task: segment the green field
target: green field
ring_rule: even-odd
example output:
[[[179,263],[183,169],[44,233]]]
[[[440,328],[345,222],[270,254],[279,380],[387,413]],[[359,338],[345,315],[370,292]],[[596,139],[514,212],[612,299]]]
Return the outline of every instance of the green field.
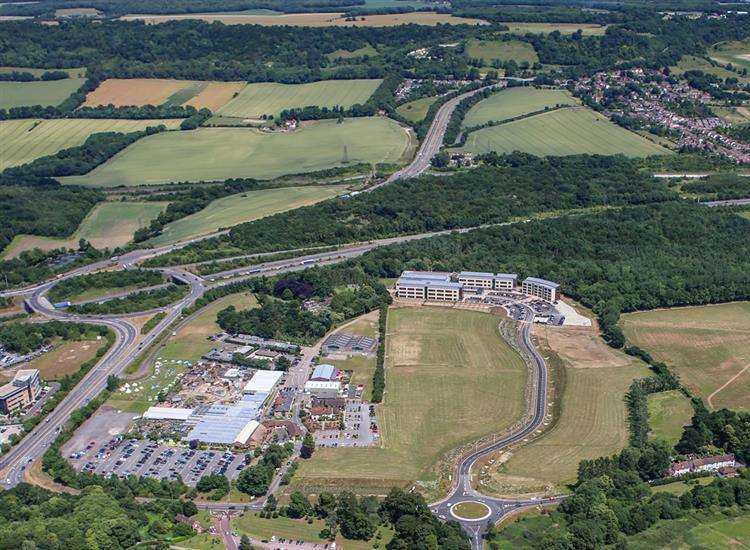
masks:
[[[462,151],[478,154],[492,151],[500,153],[508,153],[519,151],[541,156],[561,156],[587,153],[605,155],[623,154],[627,156],[636,157],[665,154],[671,154],[670,151],[610,122],[607,118],[585,107],[561,109],[496,126],[486,128],[470,133]]]
[[[654,526],[641,533],[627,537],[627,548],[634,550],[650,550],[656,548],[683,549],[739,550],[750,547],[750,511],[733,511],[736,518],[719,513],[703,512],[694,512],[681,519],[657,522]]]
[[[277,115],[281,110],[309,106],[330,107],[339,106],[347,108],[355,104],[364,104],[383,80],[378,79],[332,80],[300,84],[258,83],[248,84],[238,95],[219,110],[219,115],[257,119],[264,115]]]
[[[288,174],[316,171],[345,165],[345,161],[352,163],[398,163],[411,147],[411,135],[391,119],[372,117],[346,119],[339,125],[336,120],[319,121],[294,132],[267,132],[250,128],[202,128],[192,131],[166,132],[141,139],[86,175],[61,178],[64,183],[106,187],[122,185],[144,185],[183,181],[215,181],[243,177],[269,179]]]
[[[425,117],[430,107],[438,98],[437,96],[430,96],[408,102],[401,105],[396,109],[397,113],[412,122],[417,123],[422,121]]]
[[[368,45],[362,47],[355,50],[346,50],[340,49],[325,55],[330,60],[335,60],[340,58],[345,59],[352,59],[360,57],[368,56],[372,57],[378,55],[377,50],[372,46],[368,44]]]
[[[554,31],[558,31],[562,34],[572,34],[578,30],[582,31],[583,35],[603,35],[606,30],[606,26],[590,23],[564,23],[510,22],[503,22],[499,25],[504,25],[509,27],[507,32],[517,34],[536,33],[548,34]]]
[[[480,486],[497,495],[548,495],[566,491],[566,485],[575,481],[580,460],[610,455],[625,447],[628,441],[627,416],[624,397],[632,380],[650,374],[645,365],[620,352],[609,348],[593,329],[585,327],[555,328],[535,327],[535,336],[553,372],[551,378],[555,393],[549,400],[558,410],[556,423],[545,433],[530,443],[488,459],[479,470]]]
[[[682,434],[683,427],[690,423],[693,413],[693,409],[689,399],[681,391],[674,390],[651,394],[648,397],[649,422],[651,429],[651,434],[653,438],[665,440],[672,446],[678,442]]]
[[[709,49],[709,56],[716,61],[725,65],[730,63],[736,67],[750,69],[750,38],[743,41],[733,41],[723,42],[716,44]]]
[[[725,408],[750,411],[748,396],[750,389],[750,301],[724,304],[690,307],[651,311],[622,315],[621,325],[626,335],[631,342],[652,354],[656,360],[665,362],[691,391],[704,399],[710,409]]]
[[[541,89],[530,87],[515,87],[500,91],[479,102],[470,109],[466,115],[462,125],[466,127],[476,126],[492,121],[501,121],[513,118],[528,113],[539,111],[545,108],[552,108],[558,105],[579,105],[580,101],[565,90],[557,90]]]
[[[314,492],[322,488],[382,492],[395,485],[403,486],[422,479],[428,491],[439,492],[437,464],[444,454],[462,445],[508,427],[519,418],[524,409],[523,394],[527,371],[520,357],[504,342],[498,331],[499,317],[479,312],[438,308],[393,308],[389,311],[386,348],[386,389],[384,403],[377,408],[383,443],[382,448],[319,448],[311,460],[303,461],[292,482],[292,487]]]
[[[208,338],[222,330],[216,323],[217,312],[233,304],[239,310],[254,307],[258,304],[253,295],[241,293],[229,295],[208,305],[188,323],[177,331],[156,354],[155,360],[146,376],[135,381],[128,381],[127,386],[123,385],[107,402],[112,407],[133,412],[141,412],[156,404],[157,395],[162,391],[171,387],[188,367],[197,362],[201,356],[212,349],[214,343]],[[157,369],[156,362],[161,363]]]
[[[736,78],[742,82],[750,82],[750,78],[742,76],[734,72],[727,69],[723,66],[715,66],[710,63],[704,58],[686,55],[681,58],[677,65],[670,67],[673,74],[680,75],[686,71],[691,70],[700,70],[706,73],[711,74],[724,79],[729,78]],[[736,62],[733,65],[738,66]],[[727,61],[723,63],[726,65]]]
[[[715,477],[713,475],[708,477],[698,478],[685,481],[676,481],[663,485],[653,486],[651,490],[655,493],[663,492],[677,495],[678,496],[690,491],[694,486],[699,485],[704,486],[709,484],[714,481]]]
[[[57,106],[84,84],[85,78],[68,78],[63,80],[45,81],[19,82],[5,81],[0,82],[0,109],[7,109],[18,107],[39,105],[44,106]]]
[[[539,59],[534,48],[530,43],[517,40],[504,41],[494,40],[469,40],[467,44],[467,55],[471,58],[477,58],[482,59],[485,65],[489,65],[493,60],[505,61],[514,60],[518,63],[527,62],[531,64],[538,62]]]
[[[196,236],[211,233],[222,228],[227,228],[245,222],[314,203],[342,193],[346,187],[340,186],[305,186],[301,187],[280,188],[249,191],[215,200],[202,210],[197,213],[168,224],[160,235],[148,242],[156,246],[181,241]]]
[[[54,119],[50,120],[34,119],[17,119],[13,120],[0,121],[0,143],[2,143],[2,155],[0,155],[0,171],[9,167],[21,165],[41,157],[54,154],[63,149],[80,145],[92,134],[102,132],[132,132],[144,129],[149,126],[163,124],[170,128],[179,127],[180,120],[175,119],[165,120],[80,119]]]
[[[52,250],[58,248],[78,248],[79,239],[87,239],[96,249],[113,248],[124,245],[131,241],[136,230],[147,225],[165,209],[168,203],[164,202],[106,202],[96,205],[70,238],[58,238],[29,235],[17,235],[2,252],[2,258],[14,257],[22,252],[36,248],[44,250]]]

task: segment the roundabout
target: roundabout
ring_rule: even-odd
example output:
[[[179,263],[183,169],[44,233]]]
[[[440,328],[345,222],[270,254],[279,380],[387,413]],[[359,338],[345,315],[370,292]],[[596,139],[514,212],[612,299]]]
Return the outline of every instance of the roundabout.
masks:
[[[491,509],[486,504],[476,501],[462,501],[451,506],[450,510],[450,514],[457,519],[463,521],[481,521],[491,516]]]

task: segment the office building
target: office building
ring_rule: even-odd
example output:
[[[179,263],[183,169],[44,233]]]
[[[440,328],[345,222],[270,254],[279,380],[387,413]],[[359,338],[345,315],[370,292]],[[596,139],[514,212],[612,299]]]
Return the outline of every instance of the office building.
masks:
[[[559,297],[559,284],[546,280],[533,277],[527,277],[522,284],[522,291],[526,294],[543,299],[549,302],[556,302]]]
[[[13,414],[23,409],[34,401],[38,397],[41,390],[40,371],[36,369],[24,369],[17,371],[12,381],[0,387],[0,414]]]

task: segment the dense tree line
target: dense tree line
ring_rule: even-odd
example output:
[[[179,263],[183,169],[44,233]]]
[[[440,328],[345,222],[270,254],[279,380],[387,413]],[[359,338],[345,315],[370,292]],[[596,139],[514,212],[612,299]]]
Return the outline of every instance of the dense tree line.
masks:
[[[0,345],[8,351],[25,354],[38,349],[49,343],[55,338],[74,341],[95,336],[106,336],[108,332],[107,327],[96,327],[89,324],[54,321],[42,323],[5,323],[0,326]]]
[[[37,249],[22,252],[16,258],[0,261],[0,288],[9,288],[25,284],[37,282],[47,279],[54,275],[94,261],[103,257],[102,253],[89,245],[86,241],[80,240],[78,250],[72,251],[67,251],[63,249],[57,249],[47,252]]]
[[[488,29],[449,25],[429,26],[407,25],[388,27],[332,27],[306,28],[303,33],[296,27],[208,24],[198,21],[174,21],[156,25],[147,25],[141,22],[109,21],[68,21],[52,27],[21,21],[3,23],[0,29],[0,42],[8,46],[0,52],[0,61],[3,65],[43,67],[86,66],[97,79],[112,77],[161,77],[187,79],[247,80],[253,82],[272,81],[296,83],[332,78],[381,78],[390,73],[412,77],[465,76],[475,69],[468,66],[465,57],[451,48],[440,48],[439,44],[488,33]],[[371,57],[366,61],[337,66],[326,55],[339,50],[353,51],[376,43],[388,55]],[[426,45],[434,50],[429,58],[419,59],[406,53]]]
[[[746,177],[731,173],[725,173],[711,175],[705,178],[686,182],[681,185],[681,190],[688,193],[694,193],[699,194],[704,198],[723,200],[750,197],[750,177]]]
[[[400,235],[504,222],[531,213],[606,205],[610,206],[660,201],[677,198],[664,185],[639,170],[639,162],[620,157],[581,156],[538,158],[523,154],[497,157],[497,165],[448,176],[425,177],[396,182],[372,192],[354,197],[334,199],[236,226],[226,235],[200,242],[156,259],[154,263],[183,263],[200,259],[206,260],[243,253],[262,252],[346,243]]]
[[[166,287],[136,292],[120,298],[111,299],[101,302],[93,302],[77,305],[72,305],[69,310],[76,313],[97,315],[130,313],[154,309],[166,306],[179,300],[187,294],[188,287],[184,285],[171,284]]]
[[[148,119],[183,118],[194,121],[207,119],[211,114],[207,109],[196,110],[193,106],[170,105],[115,106],[111,104],[99,106],[79,106],[85,98],[85,94],[80,94],[76,92],[59,107],[38,105],[0,109],[0,120],[27,118],[41,118],[45,119],[64,118],[149,120]]]
[[[35,81],[49,81],[68,79],[70,76],[68,72],[58,70],[44,71],[41,75],[37,76],[27,71],[15,71],[0,73],[0,81],[32,82]]]
[[[2,226],[0,226],[0,250],[6,247],[16,235],[27,234],[60,237],[67,237],[73,234],[81,222],[96,204],[106,198],[100,190],[60,185],[54,180],[32,180],[40,185],[0,185],[0,202],[2,206]],[[8,283],[12,285],[21,282],[14,274],[14,268],[6,262],[0,262],[0,270],[9,277]]]
[[[157,285],[163,282],[163,278],[160,272],[140,269],[135,270],[105,271],[68,278],[61,281],[51,288],[47,297],[54,302],[60,301],[89,290],[96,289],[111,289],[115,290],[127,287],[141,287]]]
[[[726,409],[710,412],[703,406],[702,402],[694,400],[694,405],[696,412],[692,419],[691,424],[684,429],[682,437],[676,447],[679,452],[686,454],[690,453],[703,454],[717,450],[728,453],[733,453],[738,460],[746,465],[750,459],[750,413],[733,411]]]
[[[388,305],[385,304],[380,307],[378,324],[379,338],[379,344],[376,357],[376,366],[373,375],[373,382],[371,402],[375,403],[381,403],[383,398],[385,389],[385,367],[384,363],[385,355],[385,348],[387,325]]]
[[[117,16],[131,13],[154,14],[208,13],[266,9],[288,13],[296,13],[326,11],[340,11],[350,6],[364,4],[364,0],[166,0],[88,0],[83,2],[76,0],[43,0],[34,4],[16,3],[6,4],[0,7],[0,15],[44,16],[53,15],[56,9],[88,7],[95,8],[109,16]]]
[[[469,110],[475,105],[481,101],[498,92],[496,88],[488,88],[469,97],[462,100],[456,107],[452,113],[443,138],[443,144],[449,146],[455,143],[461,131],[461,127],[464,119]]]

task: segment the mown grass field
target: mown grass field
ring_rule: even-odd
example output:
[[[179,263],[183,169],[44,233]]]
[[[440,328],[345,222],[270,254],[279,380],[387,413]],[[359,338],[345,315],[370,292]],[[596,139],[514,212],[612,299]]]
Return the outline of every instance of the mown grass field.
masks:
[[[682,434],[683,427],[690,423],[694,411],[689,399],[681,392],[677,390],[649,394],[648,399],[649,422],[651,429],[650,436],[655,439],[661,439],[666,441],[672,446],[678,442]]]
[[[498,331],[498,317],[478,312],[425,307],[421,308],[391,308],[388,318],[386,350],[386,390],[384,403],[377,408],[382,440],[381,448],[359,448],[317,449],[311,460],[303,461],[292,482],[292,488],[315,492],[323,488],[384,492],[393,485],[402,486],[421,480],[428,482],[437,480],[435,466],[444,454],[462,445],[510,426],[524,413],[523,393],[527,372],[522,360],[502,339]]]
[[[750,302],[731,303],[650,311],[623,315],[621,325],[628,339],[634,344],[648,351],[658,360],[664,362],[679,375],[682,382],[693,392],[704,399],[710,408],[717,409],[724,407],[741,410],[750,410],[748,395],[750,391]]]
[[[431,12],[416,12],[396,14],[357,16],[356,21],[348,21],[338,12],[331,13],[306,13],[271,15],[233,14],[229,13],[219,14],[187,14],[165,15],[147,15],[129,14],[120,18],[124,20],[142,20],[148,24],[156,24],[174,20],[194,19],[210,22],[219,21],[225,24],[247,24],[267,26],[282,26],[321,27],[335,26],[340,27],[354,26],[361,27],[379,27],[415,24],[433,26],[439,24],[461,24],[476,25],[483,22],[477,19],[458,17],[447,14]]]
[[[39,105],[44,106],[57,106],[66,99],[84,83],[85,78],[69,78],[61,80],[49,81],[15,82],[7,81],[0,82],[0,108],[7,109],[18,107]]]
[[[580,107],[556,110],[470,133],[462,150],[473,153],[483,153],[493,151],[500,153],[508,153],[519,151],[541,156],[561,156],[587,153],[605,155],[622,154],[633,157],[667,154],[672,152],[612,123],[605,117],[589,109]]]
[[[411,145],[411,134],[389,118],[366,118],[347,119],[338,125],[336,120],[318,121],[296,131],[287,133],[271,133],[249,128],[201,128],[193,131],[167,132],[141,139],[86,175],[61,178],[64,183],[104,187],[123,185],[145,185],[184,181],[217,181],[239,177],[270,179],[288,174],[316,171],[355,163],[398,163]]]
[[[364,104],[383,80],[377,79],[356,79],[354,80],[330,80],[301,84],[255,83],[248,84],[238,95],[218,111],[219,115],[246,118],[259,119],[263,115],[277,116],[282,110],[309,106],[330,107],[339,106],[347,108],[355,104]]]
[[[396,109],[397,113],[412,122],[417,123],[424,119],[430,107],[438,98],[437,96],[430,96],[408,102],[401,105]]]
[[[222,329],[216,324],[216,316],[220,310],[233,305],[239,310],[257,307],[257,302],[252,294],[240,293],[227,296],[208,305],[188,323],[178,330],[174,336],[170,336],[163,347],[157,352],[155,359],[161,363],[161,367],[156,372],[155,363],[151,365],[148,373],[137,381],[135,391],[132,386],[121,387],[106,403],[117,409],[140,413],[155,404],[157,395],[164,389],[170,387],[182,373],[199,360],[201,356],[212,349],[213,343],[208,338]]]
[[[535,33],[547,34],[557,30],[562,34],[572,34],[580,29],[584,35],[603,35],[607,27],[596,24],[578,23],[547,23],[525,22],[504,22],[499,24],[510,27],[507,32],[516,34]]]
[[[80,341],[62,342],[54,349],[32,360],[25,368],[32,368],[39,369],[41,378],[45,380],[57,380],[68,374],[72,374],[78,371],[83,363],[95,357],[97,350],[105,344],[104,340],[98,341],[93,339]]]
[[[462,126],[469,127],[479,125],[492,121],[502,121],[533,112],[539,111],[545,108],[552,108],[558,105],[580,105],[580,101],[572,96],[567,90],[559,90],[539,89],[531,87],[515,87],[502,90],[479,102],[470,109],[465,117]]]
[[[585,327],[558,328],[537,326],[533,333],[553,371],[551,379],[555,393],[549,400],[559,410],[557,422],[545,433],[527,444],[487,459],[479,470],[480,487],[498,495],[553,494],[567,490],[566,485],[575,481],[580,460],[610,455],[626,446],[628,439],[627,414],[623,398],[632,380],[650,374],[644,364],[608,347],[593,328]]]
[[[167,225],[161,234],[148,242],[153,245],[162,245],[209,233],[245,222],[314,203],[344,192],[345,186],[305,186],[299,187],[280,188],[251,191],[225,197],[214,201],[201,211]]]
[[[116,106],[169,105],[191,105],[197,108],[206,107],[214,111],[220,108],[245,86],[244,82],[195,81],[185,80],[137,78],[135,79],[108,79],[103,82],[94,90],[87,95],[84,106],[95,106],[112,104]]]
[[[169,128],[179,127],[180,120],[173,119],[163,120],[83,119],[54,119],[50,120],[32,119],[17,119],[13,120],[0,121],[0,143],[2,143],[2,155],[0,155],[0,171],[9,167],[21,165],[41,157],[54,154],[63,149],[80,145],[92,134],[102,132],[122,132],[126,133],[144,129],[148,126],[163,124]]]
[[[540,61],[534,48],[530,43],[517,40],[504,41],[494,40],[476,40],[472,39],[467,42],[467,53],[470,58],[477,58],[482,59],[487,66],[494,60],[506,61],[513,60],[520,64],[525,61],[531,64]]]
[[[90,242],[95,248],[101,249],[107,247],[111,249],[124,245],[131,241],[136,230],[149,224],[151,220],[157,217],[168,205],[164,202],[106,202],[96,205],[71,237],[64,239],[31,235],[17,235],[1,254],[3,258],[15,257],[24,251],[36,248],[44,250],[52,250],[58,248],[77,248],[79,239],[83,238]]]
[[[360,57],[368,56],[372,57],[378,55],[377,50],[371,45],[369,44],[355,50],[346,50],[340,49],[325,55],[330,60],[335,60],[340,58],[345,59],[352,59]]]

